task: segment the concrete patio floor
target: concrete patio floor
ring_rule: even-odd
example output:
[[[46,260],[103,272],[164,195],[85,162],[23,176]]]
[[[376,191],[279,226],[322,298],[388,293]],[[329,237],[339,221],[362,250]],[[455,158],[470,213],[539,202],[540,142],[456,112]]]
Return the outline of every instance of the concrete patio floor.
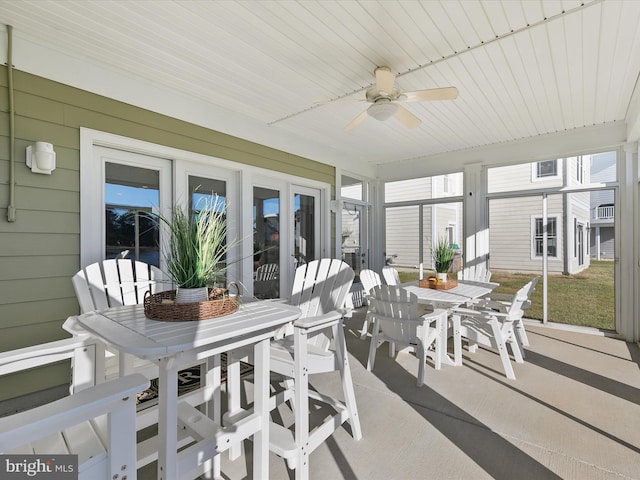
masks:
[[[411,479],[577,479],[640,479],[640,349],[635,345],[611,338],[539,326],[528,326],[531,346],[527,348],[525,365],[514,364],[517,380],[506,380],[497,354],[481,348],[473,355],[465,349],[462,367],[444,366],[437,372],[429,362],[423,388],[416,387],[417,359],[409,353],[400,353],[397,360],[389,359],[385,345],[379,349],[374,372],[365,369],[369,340],[360,340],[356,331],[361,327],[365,310],[360,308],[346,323],[348,347],[363,436],[360,441],[353,440],[347,427],[337,431],[310,456],[311,479],[357,479],[368,480]],[[251,443],[246,442],[247,455],[231,463],[223,454],[223,474],[226,479],[246,478],[251,469],[250,456]],[[294,472],[287,469],[283,459],[270,455],[270,479],[294,479]],[[336,374],[310,379],[315,388],[341,392]]]

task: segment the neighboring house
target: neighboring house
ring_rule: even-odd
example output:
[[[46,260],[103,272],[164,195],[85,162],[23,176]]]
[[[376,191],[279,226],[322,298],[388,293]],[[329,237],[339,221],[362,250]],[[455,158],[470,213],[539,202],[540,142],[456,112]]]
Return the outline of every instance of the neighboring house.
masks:
[[[433,269],[432,246],[441,238],[446,238],[450,244],[462,245],[462,202],[429,204],[429,200],[458,196],[462,194],[463,182],[462,174],[451,174],[394,182],[385,183],[385,207],[386,257],[387,263],[403,267],[418,268],[421,262],[420,249],[422,242],[422,262],[425,269]],[[392,205],[401,202],[411,203],[411,205]]]
[[[524,272],[531,271],[541,271],[543,254],[543,206],[541,193],[490,200],[489,217],[490,269]],[[589,245],[590,193],[569,193],[565,194],[549,194],[547,208],[548,225],[547,246],[549,272],[575,274],[589,267]],[[573,157],[491,169],[489,173],[489,193],[506,192],[522,192],[528,190],[580,185],[589,183],[590,173],[590,156]]]
[[[614,191],[610,190],[605,190],[591,193],[591,223],[590,244],[591,258],[598,260],[614,260]],[[608,152],[600,154],[591,155],[591,181],[595,184],[616,181],[616,157],[615,152]]]

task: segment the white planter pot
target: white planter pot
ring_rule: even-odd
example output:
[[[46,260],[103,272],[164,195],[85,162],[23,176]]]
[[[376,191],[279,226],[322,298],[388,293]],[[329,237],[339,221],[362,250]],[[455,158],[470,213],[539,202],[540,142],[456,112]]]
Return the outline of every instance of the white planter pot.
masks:
[[[436,273],[436,277],[439,283],[446,283],[448,280],[448,274],[446,273]]]
[[[208,299],[208,287],[190,288],[184,288],[178,287],[176,294],[176,303],[191,303],[207,301]]]

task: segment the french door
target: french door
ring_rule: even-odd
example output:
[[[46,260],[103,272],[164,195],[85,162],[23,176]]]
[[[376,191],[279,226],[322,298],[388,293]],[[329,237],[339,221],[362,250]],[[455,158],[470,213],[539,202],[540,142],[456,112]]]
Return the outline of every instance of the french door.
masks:
[[[369,268],[368,241],[368,233],[367,217],[368,207],[364,205],[344,201],[342,212],[342,244],[341,248],[343,261],[350,265],[358,278],[361,270]]]
[[[296,267],[320,257],[320,204],[321,194],[319,190],[300,186],[288,185],[274,181],[253,185],[253,295],[259,298],[277,298],[290,291]]]
[[[266,170],[87,129],[81,129],[81,153],[80,264],[84,266],[108,258],[122,257],[141,260],[166,270],[162,250],[164,231],[147,213],[161,213],[169,218],[172,206],[178,205],[196,212],[203,198],[216,196],[227,210],[227,243],[234,245],[227,257],[227,278],[239,283],[244,295],[253,295],[258,277],[267,281],[259,295],[265,298],[278,297],[281,292],[290,292],[295,267],[325,255],[330,244],[330,225],[328,212],[330,185],[283,174],[265,175]],[[267,264],[262,273],[257,268]]]

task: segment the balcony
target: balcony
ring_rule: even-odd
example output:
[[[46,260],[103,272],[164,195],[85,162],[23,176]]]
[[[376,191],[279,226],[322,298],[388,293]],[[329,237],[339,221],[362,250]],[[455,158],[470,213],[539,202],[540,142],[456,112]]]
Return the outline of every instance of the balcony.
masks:
[[[607,205],[605,206],[600,206],[596,208],[592,209],[591,220],[614,220],[614,205]]]

